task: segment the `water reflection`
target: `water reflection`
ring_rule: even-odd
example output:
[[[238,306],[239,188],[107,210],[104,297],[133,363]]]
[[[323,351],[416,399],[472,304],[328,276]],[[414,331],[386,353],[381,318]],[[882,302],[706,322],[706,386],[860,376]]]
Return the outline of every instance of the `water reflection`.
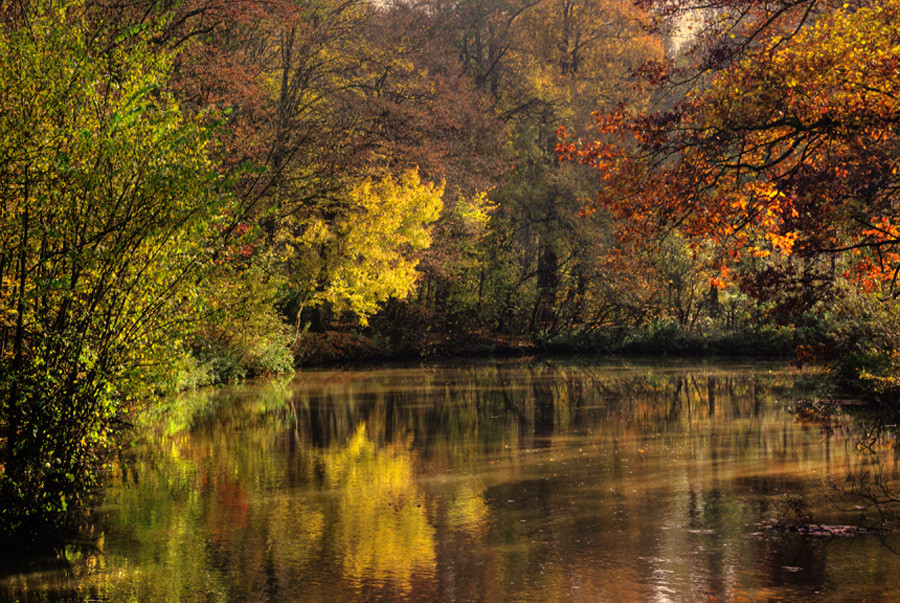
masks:
[[[18,573],[2,582],[8,592],[31,593],[28,600],[63,596],[112,600],[585,600],[728,600],[869,599],[900,593],[900,558],[890,554],[877,536],[831,537],[785,528],[815,521],[832,527],[860,521],[860,493],[843,482],[847,475],[868,476],[869,492],[891,492],[898,473],[891,429],[848,418],[839,411],[806,413],[790,402],[804,396],[803,374],[766,367],[713,366],[683,367],[507,362],[445,367],[305,372],[292,381],[191,393],[152,413],[141,428],[142,440],[109,492],[100,529],[102,554],[75,554],[67,570],[41,574]]]
[[[435,567],[434,529],[427,518],[424,497],[415,481],[413,462],[408,443],[399,442],[389,447],[379,447],[368,438],[363,423],[345,446],[334,445],[313,455],[324,488],[337,492],[333,544],[342,556],[342,577],[357,589],[368,582],[378,584],[393,582],[403,593],[410,592],[414,577],[433,578]]]

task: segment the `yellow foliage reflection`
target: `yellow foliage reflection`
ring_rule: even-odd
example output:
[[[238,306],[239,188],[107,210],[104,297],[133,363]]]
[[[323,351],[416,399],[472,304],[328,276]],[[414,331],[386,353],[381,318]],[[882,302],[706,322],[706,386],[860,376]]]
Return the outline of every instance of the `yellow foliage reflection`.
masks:
[[[324,481],[327,488],[334,489],[338,498],[338,521],[335,545],[342,556],[344,578],[354,584],[394,582],[394,586],[406,592],[411,589],[413,578],[433,577],[435,570],[434,528],[428,521],[424,497],[419,491],[415,482],[413,460],[407,447],[378,448],[367,436],[365,425],[361,425],[345,447],[333,447],[321,453],[318,459],[324,471]]]
[[[490,512],[482,490],[477,490],[468,484],[463,484],[457,490],[449,503],[447,511],[448,523],[451,528],[460,530],[474,536],[478,534],[487,524]]]

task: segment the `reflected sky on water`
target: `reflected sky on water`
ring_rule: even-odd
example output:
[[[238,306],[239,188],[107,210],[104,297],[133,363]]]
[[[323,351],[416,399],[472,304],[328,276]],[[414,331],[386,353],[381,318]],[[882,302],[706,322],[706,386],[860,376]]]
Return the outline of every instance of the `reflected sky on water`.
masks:
[[[900,478],[892,429],[872,420],[797,405],[821,379],[813,373],[762,364],[647,364],[638,362],[506,361],[438,366],[304,372],[289,380],[190,392],[149,413],[138,429],[140,438],[107,493],[95,530],[98,551],[71,549],[65,563],[36,564],[2,579],[0,589],[22,600],[345,601],[395,600],[502,601],[900,600],[900,558],[891,551],[893,535],[850,535],[847,526],[882,527],[891,518],[865,506],[850,490],[869,493]]]

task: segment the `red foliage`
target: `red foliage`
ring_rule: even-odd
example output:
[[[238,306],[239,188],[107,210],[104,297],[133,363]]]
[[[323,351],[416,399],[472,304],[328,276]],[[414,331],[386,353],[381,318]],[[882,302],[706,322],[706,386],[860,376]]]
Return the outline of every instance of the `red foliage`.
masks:
[[[820,12],[832,8],[814,0],[789,2],[725,2],[721,5],[738,9],[707,23],[697,34],[692,75],[651,64],[642,72],[653,84],[666,83],[671,94],[687,91],[670,109],[643,113],[623,108],[597,116],[597,138],[574,141],[560,130],[558,158],[597,168],[605,183],[592,205],[603,206],[623,221],[622,238],[643,241],[678,230],[699,247],[715,244],[717,262],[722,268],[735,267],[748,258],[800,257],[804,266],[814,266],[818,258],[842,255],[852,268],[845,273],[872,286],[895,283],[900,267],[900,228],[894,216],[899,188],[896,131],[900,110],[894,99],[900,83],[896,75],[900,57],[885,40],[896,39],[899,12],[891,1],[858,10],[846,5],[828,15]],[[779,288],[798,287],[807,298],[801,305],[824,296],[815,279],[805,273],[798,278],[776,279],[777,285],[745,282],[746,290],[772,297]],[[672,2],[661,11],[677,15],[690,7]],[[772,280],[776,272],[761,272],[757,279]]]

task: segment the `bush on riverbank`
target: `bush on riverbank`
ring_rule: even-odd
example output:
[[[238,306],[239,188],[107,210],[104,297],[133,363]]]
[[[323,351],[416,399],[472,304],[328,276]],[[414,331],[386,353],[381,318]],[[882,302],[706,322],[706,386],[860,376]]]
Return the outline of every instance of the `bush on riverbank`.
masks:
[[[177,102],[162,89],[174,58],[155,44],[151,26],[119,31],[93,19],[84,5],[74,0],[60,3],[24,3],[21,14],[5,14],[0,29],[0,159],[0,232],[0,426],[5,437],[0,443],[0,537],[33,542],[72,528],[100,484],[126,411],[137,400],[146,399],[177,357],[185,328],[196,316],[197,283],[206,280],[217,267],[210,260],[221,239],[210,225],[224,212],[230,198],[214,194],[220,177],[209,157],[210,133],[198,120],[183,114]]]

